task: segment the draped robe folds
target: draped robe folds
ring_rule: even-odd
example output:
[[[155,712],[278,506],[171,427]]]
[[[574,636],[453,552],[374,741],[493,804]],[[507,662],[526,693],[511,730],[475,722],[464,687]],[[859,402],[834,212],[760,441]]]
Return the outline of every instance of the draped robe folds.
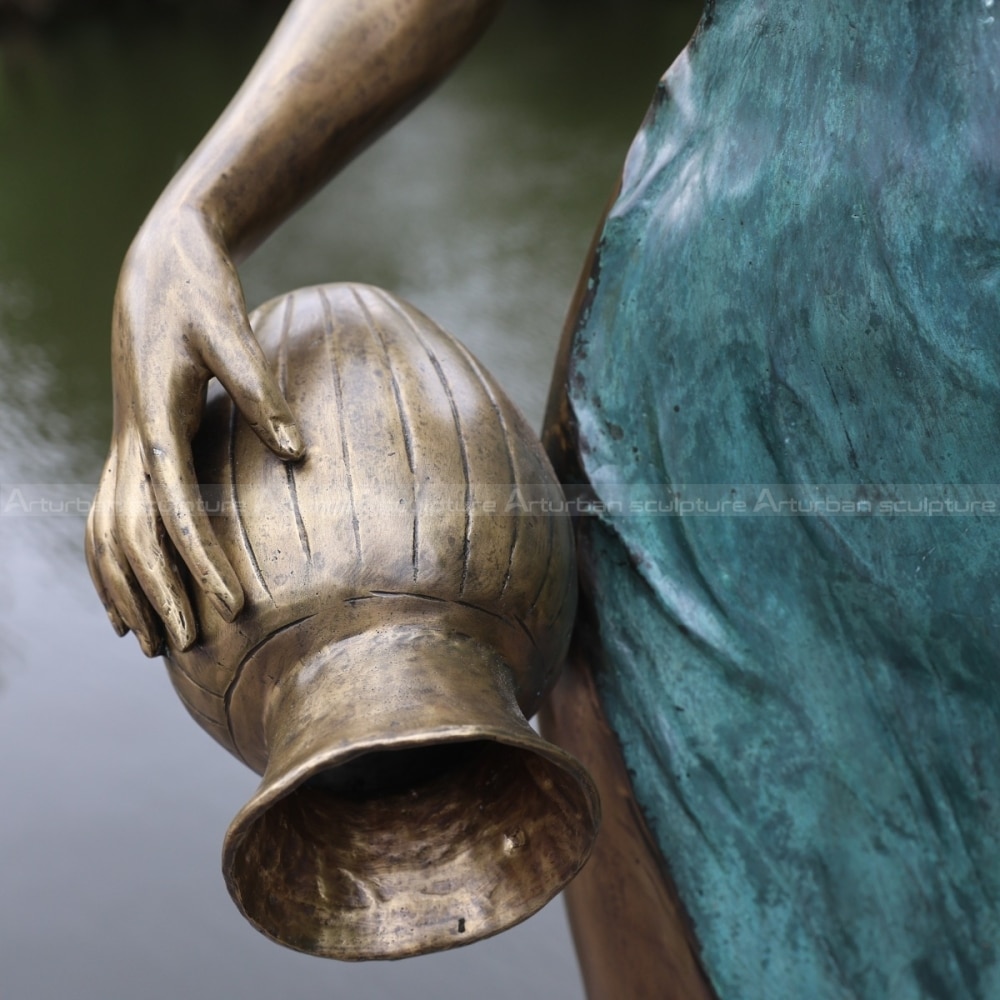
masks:
[[[723,1000],[998,997],[1000,993],[1000,24],[990,0],[720,0],[710,3],[695,39],[666,74],[626,163],[621,191],[605,223],[572,346],[567,379],[579,464],[600,503],[581,522],[580,539],[604,662],[598,681],[602,705],[620,741],[634,790],[692,922],[707,977]]]

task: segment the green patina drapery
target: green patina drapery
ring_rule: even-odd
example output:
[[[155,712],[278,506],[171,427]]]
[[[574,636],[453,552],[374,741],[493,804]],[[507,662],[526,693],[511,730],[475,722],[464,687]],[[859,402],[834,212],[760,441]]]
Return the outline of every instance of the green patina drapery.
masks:
[[[626,164],[622,190],[606,224],[570,363],[570,392],[583,470],[610,509],[582,524],[582,540],[606,658],[599,684],[642,804],[694,923],[708,976],[723,998],[984,998],[1000,996],[1000,636],[1000,303],[1000,23],[989,0],[720,0],[709,7],[696,38],[665,77]],[[677,496],[704,504],[684,517],[668,511]]]

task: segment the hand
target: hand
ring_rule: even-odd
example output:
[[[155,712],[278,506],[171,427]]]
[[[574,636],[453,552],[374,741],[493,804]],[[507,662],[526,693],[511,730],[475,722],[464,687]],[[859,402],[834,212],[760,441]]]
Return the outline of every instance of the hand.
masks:
[[[210,220],[194,208],[156,207],[131,246],[120,275],[113,316],[112,359],[114,390],[114,427],[110,451],[87,525],[86,548],[90,573],[112,623],[120,636],[132,629],[147,657],[162,652],[165,631],[174,647],[186,650],[197,638],[197,625],[177,562],[179,555],[193,580],[227,621],[236,617],[243,605],[242,585],[218,543],[202,506],[190,446],[201,421],[209,378],[216,376],[259,438],[281,458],[293,460],[303,456],[302,440],[287,404],[251,330],[237,271]]]

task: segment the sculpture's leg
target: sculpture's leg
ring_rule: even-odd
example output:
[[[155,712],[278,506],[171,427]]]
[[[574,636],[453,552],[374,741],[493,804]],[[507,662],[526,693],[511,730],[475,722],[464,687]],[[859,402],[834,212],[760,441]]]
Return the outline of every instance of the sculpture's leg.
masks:
[[[594,680],[594,641],[582,641],[580,628],[560,680],[542,714],[542,727],[546,737],[571,752],[587,767],[598,786],[602,804],[602,827],[590,862],[565,891],[579,961],[590,1000],[709,1000],[714,995],[702,974],[692,943],[692,934],[659,853],[641,817],[616,740],[601,709]]]

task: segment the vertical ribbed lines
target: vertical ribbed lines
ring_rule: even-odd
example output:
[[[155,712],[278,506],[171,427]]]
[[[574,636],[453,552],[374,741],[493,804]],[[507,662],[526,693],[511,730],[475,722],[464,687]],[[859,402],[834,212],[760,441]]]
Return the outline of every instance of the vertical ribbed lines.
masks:
[[[326,327],[324,341],[328,349],[328,356],[332,370],[341,446],[341,450],[345,476],[348,492],[357,564],[361,565],[363,560],[359,520],[357,510],[344,411],[343,389],[340,370],[334,350],[334,331],[333,312],[325,288],[317,288],[321,303]]]
[[[406,458],[411,478],[411,505],[413,514],[411,544],[412,579],[417,582],[419,568],[419,514],[417,500],[417,483],[414,457],[413,436],[409,418],[403,403],[400,388],[385,339],[375,322],[363,298],[352,285],[351,290],[373,336],[377,341],[385,361],[385,367],[389,376],[401,427]],[[387,296],[382,295],[380,298],[384,304],[392,305]]]
[[[274,603],[274,599],[262,572],[243,519],[237,479],[235,453],[239,414],[237,409],[230,398],[229,437],[227,451],[227,460],[233,507],[243,546],[256,579],[271,602]]]
[[[547,535],[548,552],[546,557],[545,568],[540,577],[540,583],[531,603],[528,614],[533,615],[547,583],[550,579],[552,567],[555,521],[555,517],[560,515],[549,512],[545,518],[548,530]]]
[[[511,443],[511,434],[501,407],[478,362],[461,342],[456,339],[455,344],[467,367],[479,383],[497,417],[505,447],[509,473],[507,485],[510,489],[517,480],[515,457]],[[503,583],[500,592],[501,597],[506,593],[510,583],[515,555],[520,536],[519,527],[519,518],[515,517],[513,521],[512,536]]]
[[[288,338],[294,314],[294,293],[287,295],[283,313],[277,361],[277,371],[279,386],[283,396],[287,397]],[[309,539],[299,503],[294,462],[284,462],[288,490],[299,539],[308,565],[312,558]]]
[[[471,515],[472,493],[469,458],[458,407],[451,388],[439,359],[425,339],[421,331],[406,311],[402,309],[391,298],[386,297],[385,302],[399,316],[403,319],[426,354],[435,372],[444,392],[449,405],[459,447],[460,458],[465,484],[464,532],[461,580],[459,590],[460,595],[464,594],[468,580],[470,563],[472,519]]]
[[[547,618],[543,620],[545,624],[550,624],[560,620],[562,617],[568,602],[575,599],[578,586],[577,576],[573,574],[568,574],[567,573],[559,603],[554,612],[550,613]],[[551,565],[553,558],[553,554],[550,550],[549,565]]]

